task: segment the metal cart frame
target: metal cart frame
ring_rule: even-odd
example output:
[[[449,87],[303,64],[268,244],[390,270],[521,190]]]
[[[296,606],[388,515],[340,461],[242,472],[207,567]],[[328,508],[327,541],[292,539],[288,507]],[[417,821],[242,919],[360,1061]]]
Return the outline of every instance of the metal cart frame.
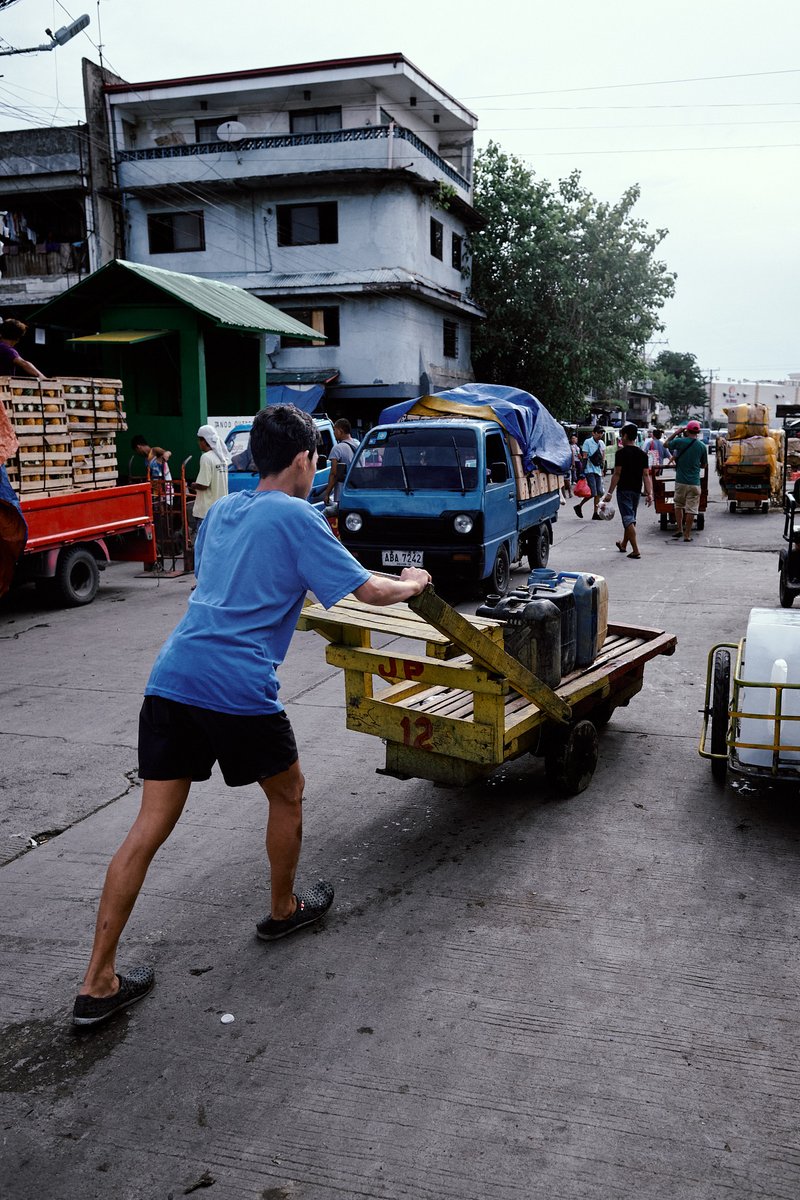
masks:
[[[654,510],[659,516],[660,530],[665,531],[676,524],[674,500],[676,470],[675,466],[662,466],[655,470],[651,469],[653,485]],[[704,530],[705,516],[708,500],[708,482],[709,468],[707,462],[701,473],[699,511],[695,521],[695,527],[700,531]]]
[[[702,728],[699,746],[700,755],[711,762],[712,775],[719,783],[724,783],[729,770],[739,775],[764,782],[779,782],[800,783],[800,760],[790,763],[785,757],[788,752],[798,753],[798,746],[781,743],[781,728],[788,722],[800,722],[800,715],[783,715],[785,693],[800,693],[800,684],[785,684],[748,680],[742,674],[746,643],[744,638],[737,643],[725,642],[714,645],[708,654]],[[741,709],[741,692],[743,688],[764,689],[774,693],[773,713],[754,713]],[[773,736],[770,742],[743,742],[740,737],[740,722],[745,717],[772,724]],[[743,749],[767,750],[772,753],[772,765],[760,766],[742,762],[738,751]],[[731,650],[736,652],[735,667],[731,676]]]

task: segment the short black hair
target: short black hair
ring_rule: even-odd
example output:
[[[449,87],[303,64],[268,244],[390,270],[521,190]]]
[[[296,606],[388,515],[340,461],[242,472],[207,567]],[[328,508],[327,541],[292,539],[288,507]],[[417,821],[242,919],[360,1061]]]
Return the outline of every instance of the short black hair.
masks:
[[[27,331],[27,326],[22,322],[13,318],[9,318],[2,321],[0,325],[0,337],[5,339],[18,341],[24,336]]]
[[[638,433],[638,428],[633,422],[628,422],[622,426],[620,433],[625,436],[630,440],[635,440]]]
[[[132,439],[131,444],[134,450],[141,446],[148,446],[149,448],[149,443],[145,437],[140,434],[136,434]]]
[[[318,431],[311,416],[292,405],[272,405],[258,411],[252,425],[250,439],[250,449],[261,478],[279,473],[290,466],[297,454],[303,452],[313,455],[320,441]]]
[[[351,424],[347,418],[342,417],[337,419],[334,423],[334,426],[342,430],[346,435],[350,435],[351,431]]]
[[[600,425],[596,425],[593,430],[593,433],[599,433],[604,434],[604,427]]]

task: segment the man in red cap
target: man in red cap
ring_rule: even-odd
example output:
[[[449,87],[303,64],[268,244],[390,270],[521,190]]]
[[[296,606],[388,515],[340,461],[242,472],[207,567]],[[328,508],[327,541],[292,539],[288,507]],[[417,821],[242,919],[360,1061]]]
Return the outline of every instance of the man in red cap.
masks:
[[[695,420],[691,420],[683,427],[678,428],[665,442],[674,458],[676,466],[676,475],[674,501],[676,524],[676,532],[672,535],[674,539],[692,542],[691,532],[695,516],[698,512],[701,490],[701,473],[707,467],[708,457],[706,447],[700,437],[701,425]]]

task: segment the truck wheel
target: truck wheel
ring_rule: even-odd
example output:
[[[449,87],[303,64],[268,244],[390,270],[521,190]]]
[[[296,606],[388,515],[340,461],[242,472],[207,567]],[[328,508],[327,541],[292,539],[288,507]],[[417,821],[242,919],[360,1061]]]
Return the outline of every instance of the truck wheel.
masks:
[[[550,533],[547,523],[539,526],[529,535],[528,546],[528,563],[531,570],[547,566],[550,550]]]
[[[730,500],[728,506],[729,512],[733,514],[737,511],[737,500]]]
[[[659,517],[659,522],[660,530],[666,532],[669,530],[669,515],[666,513],[661,513]]]
[[[510,563],[508,551],[505,545],[501,545],[498,550],[494,565],[489,580],[489,590],[502,596],[507,593],[510,585]]]
[[[729,717],[729,703],[731,664],[730,652],[726,650],[719,650],[714,654],[713,665],[712,703],[711,712],[711,752],[717,754],[725,754],[725,759],[711,759],[712,776],[716,782],[724,785],[727,775],[728,759],[727,736]]]
[[[696,527],[698,531],[702,531],[704,529],[705,521],[705,517],[703,513],[698,513],[696,521]]]
[[[95,599],[99,584],[99,570],[97,562],[90,551],[80,546],[65,548],[60,554],[54,579],[54,587],[56,594],[65,606],[71,607],[89,604]]]
[[[770,505],[769,501],[761,501],[761,510],[762,514],[768,514],[770,509]]]
[[[552,733],[549,747],[545,754],[545,770],[547,778],[559,793],[565,796],[577,795],[589,785],[597,763],[599,751],[598,731],[590,720],[580,720],[563,733],[560,729]]]

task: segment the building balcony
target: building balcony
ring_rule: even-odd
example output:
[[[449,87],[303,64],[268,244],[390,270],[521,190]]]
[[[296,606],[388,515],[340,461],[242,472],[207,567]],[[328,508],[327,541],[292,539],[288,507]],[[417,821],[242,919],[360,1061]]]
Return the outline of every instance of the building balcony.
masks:
[[[117,155],[120,187],[128,192],[185,184],[212,185],[221,181],[258,182],[307,174],[340,176],[354,171],[387,170],[409,170],[426,181],[447,183],[455,187],[460,199],[470,203],[472,186],[453,166],[434,151],[413,132],[400,126],[371,125],[357,128],[313,133],[242,137],[234,142],[192,143],[120,151]]]

